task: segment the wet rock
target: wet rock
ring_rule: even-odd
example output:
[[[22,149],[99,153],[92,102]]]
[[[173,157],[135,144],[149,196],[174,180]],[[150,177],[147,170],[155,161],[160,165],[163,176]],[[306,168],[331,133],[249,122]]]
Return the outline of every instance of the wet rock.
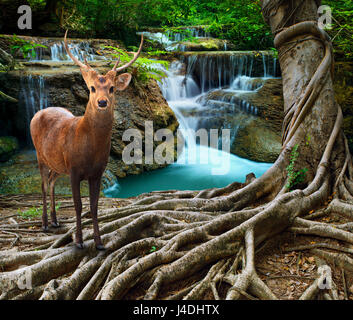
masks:
[[[244,126],[240,126],[238,130],[237,135],[231,149],[232,153],[244,158],[259,162],[266,162],[273,163],[278,157],[281,150],[281,135],[268,128],[266,121],[259,118],[255,118]]]
[[[18,140],[14,137],[8,136],[4,136],[6,137],[0,137],[0,162],[4,162],[8,160],[12,155],[18,151],[19,147]]]
[[[235,49],[235,45],[229,41],[215,38],[197,38],[197,39],[190,41],[182,41],[178,43],[178,48],[183,50],[184,51],[216,51],[229,50],[233,50]]]
[[[282,124],[284,117],[283,107],[284,103],[283,98],[283,94],[282,79],[278,78],[274,79],[269,78],[264,80],[263,86],[256,90],[251,92],[245,92],[237,95],[238,99],[245,101],[258,109],[258,116],[267,121],[267,126],[279,135],[281,135]]]
[[[0,71],[6,71],[12,69],[15,63],[14,58],[8,53],[4,50],[0,48]]]
[[[231,152],[241,157],[258,162],[274,162],[277,158],[281,149],[281,129],[283,118],[283,104],[282,83],[281,79],[272,79],[254,78],[249,80],[248,88],[254,91],[217,90],[212,91],[200,99],[206,107],[211,106],[210,110],[216,110],[224,115],[228,113],[229,116],[221,119],[222,126],[232,128],[234,137],[231,137]]]

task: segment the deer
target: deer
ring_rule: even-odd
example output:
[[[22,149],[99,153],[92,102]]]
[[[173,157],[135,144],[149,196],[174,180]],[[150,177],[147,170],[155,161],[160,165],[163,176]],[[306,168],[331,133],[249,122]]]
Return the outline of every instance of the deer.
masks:
[[[90,211],[92,219],[95,246],[97,250],[105,250],[99,231],[97,215],[101,178],[107,165],[111,146],[111,139],[114,116],[115,96],[117,91],[124,91],[128,86],[133,76],[129,73],[117,74],[132,65],[140,55],[143,43],[143,34],[141,38],[141,42],[137,52],[132,52],[134,56],[129,62],[118,68],[120,58],[115,64],[113,68],[104,75],[100,74],[91,67],[85,58],[83,63],[76,58],[69,50],[66,31],[64,38],[64,45],[67,53],[74,63],[80,67],[80,71],[89,91],[89,99],[83,116],[74,116],[67,108],[55,107],[49,107],[36,112],[30,123],[30,132],[37,156],[38,165],[41,177],[42,197],[43,201],[42,224],[43,231],[48,232],[47,199],[48,187],[50,192],[50,203],[51,227],[56,228],[60,227],[57,220],[55,206],[55,182],[60,175],[69,175],[76,217],[76,225],[75,244],[79,249],[83,249],[81,218],[82,208],[80,189],[80,182],[88,179],[89,189]]]

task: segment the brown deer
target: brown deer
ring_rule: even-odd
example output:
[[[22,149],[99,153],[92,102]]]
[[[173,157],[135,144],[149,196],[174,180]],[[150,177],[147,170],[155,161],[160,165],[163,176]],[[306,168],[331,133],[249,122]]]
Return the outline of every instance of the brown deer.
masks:
[[[30,130],[32,138],[37,154],[38,163],[42,181],[43,208],[42,225],[44,231],[48,231],[47,203],[46,199],[48,188],[50,188],[51,208],[51,222],[53,227],[59,227],[56,216],[54,188],[56,179],[62,174],[70,175],[72,192],[76,214],[76,244],[78,248],[83,248],[81,221],[82,204],[80,193],[80,182],[88,179],[89,186],[90,208],[93,224],[95,245],[98,250],[104,250],[99,231],[97,216],[97,210],[101,178],[107,164],[110,151],[112,129],[114,118],[115,95],[116,90],[123,91],[130,84],[131,74],[127,73],[117,75],[117,73],[131,66],[137,59],[141,51],[143,43],[143,36],[141,36],[141,43],[137,53],[134,53],[133,59],[121,67],[117,68],[120,60],[116,62],[112,70],[103,75],[99,74],[89,66],[86,60],[84,64],[74,57],[68,48],[66,31],[64,39],[65,48],[69,56],[79,67],[84,80],[90,92],[89,99],[84,116],[76,117],[67,109],[58,107],[51,107],[38,111],[31,121]]]

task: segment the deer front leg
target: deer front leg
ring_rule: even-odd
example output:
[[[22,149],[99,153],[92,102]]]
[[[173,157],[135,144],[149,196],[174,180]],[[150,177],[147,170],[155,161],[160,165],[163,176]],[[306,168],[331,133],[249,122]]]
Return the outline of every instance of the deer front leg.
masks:
[[[76,213],[76,240],[75,238],[76,245],[79,249],[83,249],[84,247],[82,237],[81,215],[82,211],[82,205],[80,193],[80,184],[81,180],[79,176],[74,172],[71,172],[70,176],[73,199]]]
[[[38,162],[42,183],[42,197],[43,201],[42,220],[42,228],[44,232],[48,232],[48,226],[47,207],[47,203],[46,199],[47,195],[48,183],[49,171],[48,167],[41,162]]]
[[[49,178],[49,184],[51,203],[51,213],[50,211],[51,219],[51,226],[55,228],[57,228],[60,226],[57,221],[55,203],[55,183],[57,179],[59,176],[59,174],[53,171],[51,171]]]
[[[90,210],[92,218],[93,223],[94,235],[94,239],[96,247],[99,250],[103,250],[105,249],[102,243],[100,235],[98,223],[97,219],[98,199],[99,199],[100,187],[101,176],[97,177],[88,179],[89,183],[90,203]]]

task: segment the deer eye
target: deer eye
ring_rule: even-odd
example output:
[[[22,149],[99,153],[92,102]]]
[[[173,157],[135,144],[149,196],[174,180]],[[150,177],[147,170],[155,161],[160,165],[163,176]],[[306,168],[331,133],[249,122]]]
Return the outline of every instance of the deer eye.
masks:
[[[96,90],[95,87],[91,86],[91,92],[94,93],[95,93]]]
[[[110,86],[109,93],[113,93],[114,91],[114,87],[112,86],[111,88]]]

